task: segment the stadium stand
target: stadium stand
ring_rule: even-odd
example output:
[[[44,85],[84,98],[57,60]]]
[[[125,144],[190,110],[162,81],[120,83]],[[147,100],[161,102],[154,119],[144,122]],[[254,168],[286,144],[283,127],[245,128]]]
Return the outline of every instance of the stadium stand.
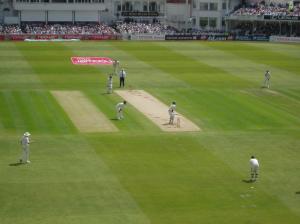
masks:
[[[61,24],[55,24],[51,25],[41,24],[26,24],[23,29],[25,34],[73,34],[92,34],[113,35],[118,33],[112,28],[104,24],[85,24],[81,25]]]
[[[232,13],[232,15],[245,16],[262,16],[266,15],[277,16],[300,16],[300,6],[298,5],[293,7],[293,11],[292,9],[291,11],[287,5],[280,5],[282,4],[275,5],[274,3],[267,6],[263,5],[250,6],[240,8]]]
[[[118,32],[122,33],[131,34],[164,34],[175,33],[176,31],[176,29],[172,27],[164,25],[157,23],[153,24],[139,23],[121,23],[123,24],[118,24],[116,28]]]

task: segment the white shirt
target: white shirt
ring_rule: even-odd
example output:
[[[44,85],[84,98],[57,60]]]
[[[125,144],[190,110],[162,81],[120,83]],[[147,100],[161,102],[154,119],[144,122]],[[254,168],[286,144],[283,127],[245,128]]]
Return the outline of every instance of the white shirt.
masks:
[[[125,70],[121,70],[119,74],[120,79],[122,77],[126,78],[124,77],[126,77],[126,73]]]
[[[21,144],[24,146],[26,146],[30,144],[30,140],[28,136],[23,136],[22,141],[21,139]]]
[[[250,158],[250,166],[253,167],[259,167],[259,164],[257,159],[256,158],[252,158],[251,160]]]
[[[265,78],[269,80],[271,77],[271,76],[270,72],[266,72],[265,74]]]
[[[126,105],[122,102],[121,102],[117,104],[116,107],[118,111],[124,110],[123,109],[125,106]]]
[[[176,106],[176,104],[171,104],[171,105],[168,111],[169,111],[170,115],[171,115],[172,112],[175,112]]]
[[[108,80],[108,86],[112,86],[113,82],[113,81],[112,77],[109,77]]]

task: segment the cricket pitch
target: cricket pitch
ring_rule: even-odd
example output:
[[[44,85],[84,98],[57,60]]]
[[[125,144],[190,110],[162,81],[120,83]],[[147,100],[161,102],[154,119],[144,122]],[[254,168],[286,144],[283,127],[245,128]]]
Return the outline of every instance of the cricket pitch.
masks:
[[[115,93],[116,93],[126,100],[129,104],[133,106],[142,113],[154,123],[162,130],[168,132],[183,132],[200,131],[201,129],[195,124],[191,121],[186,118],[182,115],[178,113],[176,114],[174,124],[172,125],[169,124],[169,116],[168,111],[169,107],[160,101],[150,94],[145,91],[141,90],[116,90]],[[178,117],[179,119],[179,125],[178,122]]]
[[[85,95],[79,91],[51,91],[52,94],[63,108],[79,131],[84,133],[99,132],[114,132],[118,131],[117,127],[109,120],[106,117],[95,105],[91,103]]]

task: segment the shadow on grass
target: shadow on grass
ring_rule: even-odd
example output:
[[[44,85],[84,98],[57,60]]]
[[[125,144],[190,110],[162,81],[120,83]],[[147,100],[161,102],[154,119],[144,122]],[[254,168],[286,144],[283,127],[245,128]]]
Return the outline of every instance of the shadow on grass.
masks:
[[[253,183],[256,182],[250,179],[248,180],[243,179],[245,180],[242,180],[242,182],[247,183]]]
[[[12,163],[8,165],[10,166],[17,166],[24,165],[26,163],[16,162],[18,163]]]
[[[118,121],[120,119],[114,118],[109,119],[112,120]]]
[[[295,192],[295,194],[300,194],[300,191],[296,191],[298,192]]]

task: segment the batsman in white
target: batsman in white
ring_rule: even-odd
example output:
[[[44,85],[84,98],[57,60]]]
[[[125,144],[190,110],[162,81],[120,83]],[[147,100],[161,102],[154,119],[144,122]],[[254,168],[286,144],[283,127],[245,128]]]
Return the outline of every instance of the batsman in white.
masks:
[[[168,110],[169,115],[170,119],[169,120],[169,124],[173,124],[174,122],[176,112],[175,111],[176,107],[176,103],[177,102],[173,101]]]
[[[30,138],[31,134],[29,132],[25,132],[23,135],[23,136],[20,142],[22,146],[22,156],[20,160],[20,163],[30,163],[29,158],[29,150]]]
[[[251,158],[249,162],[250,162],[251,178],[250,180],[254,182],[258,177],[259,163],[257,159],[257,158],[254,157],[256,156],[251,156]]]
[[[173,125],[174,124],[175,114],[176,116],[175,111],[176,110],[171,109],[169,112],[170,117],[169,122],[169,124]]]
[[[124,101],[119,103],[116,105],[117,115],[117,119],[120,120],[124,118],[123,114],[123,110],[127,102],[124,100]]]

